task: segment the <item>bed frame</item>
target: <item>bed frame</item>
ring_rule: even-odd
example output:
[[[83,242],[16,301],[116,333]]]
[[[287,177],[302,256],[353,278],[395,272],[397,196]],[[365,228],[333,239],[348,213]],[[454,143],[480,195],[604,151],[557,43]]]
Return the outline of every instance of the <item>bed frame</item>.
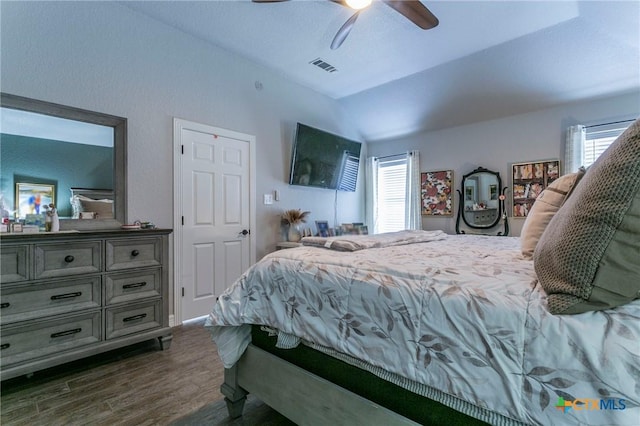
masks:
[[[72,195],[70,196],[74,196],[81,195],[89,198],[98,199],[109,199],[113,200],[115,195],[113,189],[103,189],[85,188],[71,187],[70,190]]]
[[[225,369],[225,379],[220,391],[224,394],[230,418],[241,417],[247,393],[250,393],[295,423],[305,425],[350,424],[375,424],[420,425],[409,419],[288,362],[250,343],[240,360],[231,369]]]
[[[241,417],[247,393],[252,393],[259,399],[297,424],[308,425],[345,424],[391,424],[395,425],[446,424],[450,426],[481,426],[487,423],[428,397],[420,395],[355,365],[303,344],[291,349],[280,349],[276,347],[277,338],[274,334],[255,325],[251,329],[251,342],[239,361],[231,368],[225,370],[225,379],[221,389],[231,418]]]
[[[105,199],[114,200],[115,194],[113,190],[109,189],[80,188],[76,187],[70,188],[71,195],[70,200],[73,208],[73,198],[77,196],[82,196],[98,200],[101,199]],[[75,210],[74,215],[75,217]]]

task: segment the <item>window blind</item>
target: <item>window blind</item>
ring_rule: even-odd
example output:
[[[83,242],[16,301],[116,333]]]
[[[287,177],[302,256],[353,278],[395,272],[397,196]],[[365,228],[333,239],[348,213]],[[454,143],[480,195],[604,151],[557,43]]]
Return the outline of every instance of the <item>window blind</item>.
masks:
[[[378,167],[378,186],[377,190],[378,210],[378,232],[391,232],[403,230],[405,227],[405,203],[407,164],[406,158],[391,160],[380,160]]]
[[[343,165],[339,181],[338,188],[340,190],[348,191],[352,191],[352,192],[356,190],[357,180],[359,165],[359,157],[354,156],[346,152],[343,161]]]
[[[592,126],[586,128],[583,150],[583,165],[587,167],[594,163],[597,158],[613,143],[620,134],[622,134],[631,123],[629,120],[624,122],[611,123]]]

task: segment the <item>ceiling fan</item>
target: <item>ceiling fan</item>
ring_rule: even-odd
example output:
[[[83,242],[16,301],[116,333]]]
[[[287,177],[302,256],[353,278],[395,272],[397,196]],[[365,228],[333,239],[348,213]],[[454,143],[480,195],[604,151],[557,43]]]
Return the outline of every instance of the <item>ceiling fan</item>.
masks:
[[[436,27],[439,22],[435,15],[422,4],[420,0],[381,0],[386,4],[401,14],[422,29],[426,30]],[[335,50],[340,47],[350,32],[361,11],[372,4],[372,0],[329,0],[356,11],[342,26],[338,31],[331,44],[331,49]],[[287,1],[289,0],[251,0],[257,3],[269,3]]]

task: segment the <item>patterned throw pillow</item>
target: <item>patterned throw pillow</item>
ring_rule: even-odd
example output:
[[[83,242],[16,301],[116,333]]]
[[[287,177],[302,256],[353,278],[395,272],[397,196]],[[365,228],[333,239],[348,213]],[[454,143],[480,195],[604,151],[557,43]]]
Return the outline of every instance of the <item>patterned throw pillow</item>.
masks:
[[[640,118],[624,132],[587,171],[578,186],[552,219],[540,239],[534,252],[534,267],[542,286],[548,295],[548,307],[552,314],[575,314],[590,311],[612,308],[640,298]]]
[[[535,248],[544,231],[552,218],[570,195],[586,171],[582,168],[577,172],[562,176],[554,181],[543,191],[538,196],[527,216],[521,232],[521,249],[522,253],[525,258],[532,259]]]

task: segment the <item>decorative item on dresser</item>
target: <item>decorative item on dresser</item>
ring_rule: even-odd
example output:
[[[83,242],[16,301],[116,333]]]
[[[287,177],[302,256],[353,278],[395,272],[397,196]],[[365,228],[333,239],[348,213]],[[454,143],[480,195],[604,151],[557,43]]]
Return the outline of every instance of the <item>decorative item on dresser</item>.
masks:
[[[115,230],[37,234],[4,234],[1,238],[0,324],[1,330],[0,375],[3,380],[142,341],[158,338],[162,349],[169,348],[172,337],[168,319],[168,237],[172,230],[165,229],[131,231]]]
[[[289,209],[282,213],[281,220],[281,225],[286,226],[287,237],[287,241],[292,242],[298,242],[303,236],[303,231],[301,228],[301,224],[306,222],[307,216],[311,214],[308,210],[303,212],[301,209]]]

